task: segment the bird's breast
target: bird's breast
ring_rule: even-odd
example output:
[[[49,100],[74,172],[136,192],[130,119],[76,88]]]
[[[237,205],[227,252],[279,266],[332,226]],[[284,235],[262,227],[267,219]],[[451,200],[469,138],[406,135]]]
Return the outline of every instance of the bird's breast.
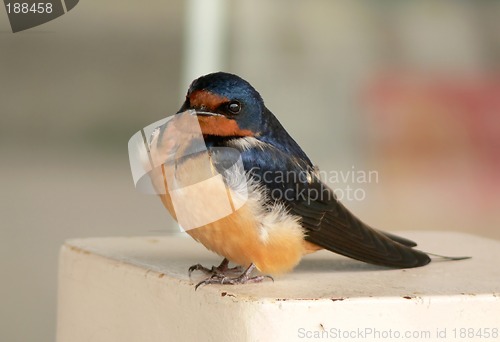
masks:
[[[150,173],[154,187],[162,191],[158,191],[163,204],[190,236],[210,250],[238,264],[246,266],[253,262],[261,272],[277,274],[289,271],[298,263],[303,255],[315,249],[304,240],[304,231],[297,216],[291,215],[281,204],[269,204],[262,187],[250,178],[244,178],[244,196],[242,196],[242,182],[234,182],[234,178],[241,178],[241,175],[219,174],[213,164],[210,154],[207,150],[206,153],[199,153],[175,161],[174,165],[162,165]],[[151,144],[152,151],[162,145]]]

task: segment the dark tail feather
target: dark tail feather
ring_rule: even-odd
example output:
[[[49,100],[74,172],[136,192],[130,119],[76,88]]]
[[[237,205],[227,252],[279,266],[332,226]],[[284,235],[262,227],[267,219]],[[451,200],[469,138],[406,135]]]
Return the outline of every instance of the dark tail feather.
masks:
[[[403,237],[396,235],[383,231],[377,230],[381,233],[392,240],[408,247],[413,247],[418,246],[416,245],[418,244],[413,241]],[[470,259],[473,257],[467,256],[460,256],[456,257],[446,256],[441,255],[427,252],[423,252],[428,255],[440,258],[446,260],[454,261]]]
[[[396,235],[383,231],[377,229],[378,232],[384,235],[390,239],[403,245],[409,247],[413,247],[418,246],[416,245],[418,244],[413,241],[403,237]]]

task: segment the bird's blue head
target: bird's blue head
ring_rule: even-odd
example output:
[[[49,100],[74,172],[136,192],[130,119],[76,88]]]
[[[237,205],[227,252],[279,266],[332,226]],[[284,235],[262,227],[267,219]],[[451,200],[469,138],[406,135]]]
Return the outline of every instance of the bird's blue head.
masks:
[[[179,111],[180,112],[191,109],[196,111],[203,135],[226,137],[251,136],[258,136],[262,130],[264,118],[266,111],[262,97],[249,83],[238,76],[233,74],[222,72],[218,72],[203,76],[193,81],[188,90],[185,101]]]

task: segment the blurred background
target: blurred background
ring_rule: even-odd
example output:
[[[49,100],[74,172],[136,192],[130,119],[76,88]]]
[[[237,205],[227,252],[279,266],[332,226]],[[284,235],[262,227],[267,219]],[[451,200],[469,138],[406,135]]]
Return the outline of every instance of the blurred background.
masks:
[[[52,341],[55,331],[58,249],[66,238],[98,236],[161,235],[178,230],[157,198],[136,192],[130,174],[127,150],[128,139],[141,128],[178,110],[190,80],[204,73],[220,70],[236,73],[252,83],[291,134],[321,169],[343,176],[328,180],[344,196],[343,201],[368,224],[388,230],[444,230],[466,232],[500,240],[500,1],[356,1],[223,0],[150,2],[83,0],[68,14],[44,25],[13,35],[5,12],[0,13],[0,249],[1,280],[0,341]],[[377,176],[364,181],[357,176],[373,170]],[[357,196],[347,196],[347,188],[358,191]]]

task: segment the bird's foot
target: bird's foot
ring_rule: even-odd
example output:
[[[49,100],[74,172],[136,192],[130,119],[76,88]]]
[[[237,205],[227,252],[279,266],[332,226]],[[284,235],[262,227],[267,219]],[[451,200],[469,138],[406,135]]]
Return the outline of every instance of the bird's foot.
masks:
[[[228,277],[222,274],[214,274],[210,277],[200,282],[195,286],[195,291],[199,287],[203,285],[216,284],[228,284],[233,285],[240,284],[253,283],[257,283],[261,282],[267,278],[271,279],[274,283],[274,279],[269,275],[265,275],[250,277],[250,275],[255,267],[254,263],[250,265],[240,276],[233,278]]]
[[[201,271],[204,273],[213,277],[215,276],[220,277],[224,277],[226,273],[230,273],[241,272],[242,270],[241,266],[236,266],[231,268],[227,265],[229,265],[229,260],[226,258],[224,258],[220,265],[216,267],[212,265],[211,269],[210,269],[199,264],[194,265],[189,268],[188,271],[190,278],[193,271]]]

